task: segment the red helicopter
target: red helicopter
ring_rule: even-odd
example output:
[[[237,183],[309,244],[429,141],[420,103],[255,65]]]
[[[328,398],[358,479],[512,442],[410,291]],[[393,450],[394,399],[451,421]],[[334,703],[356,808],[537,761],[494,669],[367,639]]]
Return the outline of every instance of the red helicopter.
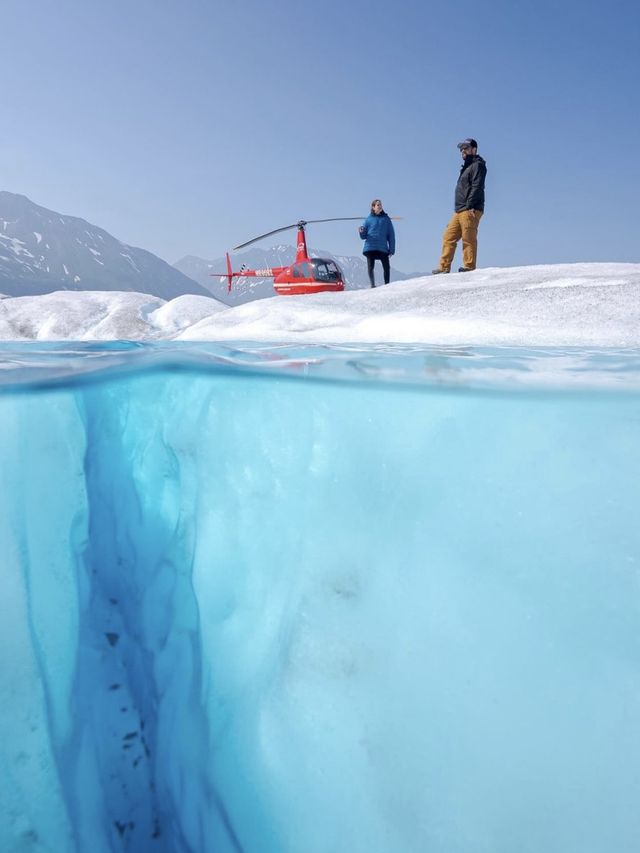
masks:
[[[274,277],[274,290],[280,295],[299,295],[313,293],[343,291],[345,286],[342,271],[333,259],[312,258],[308,256],[305,233],[305,225],[333,221],[363,220],[359,217],[344,217],[315,220],[301,220],[294,224],[273,230],[234,247],[233,251],[244,248],[264,238],[280,232],[294,228],[298,228],[296,256],[294,262],[288,266],[250,270],[243,267],[237,272],[233,272],[229,255],[226,252],[227,273],[211,273],[212,276],[221,276],[228,278],[228,291],[231,291],[233,277]]]

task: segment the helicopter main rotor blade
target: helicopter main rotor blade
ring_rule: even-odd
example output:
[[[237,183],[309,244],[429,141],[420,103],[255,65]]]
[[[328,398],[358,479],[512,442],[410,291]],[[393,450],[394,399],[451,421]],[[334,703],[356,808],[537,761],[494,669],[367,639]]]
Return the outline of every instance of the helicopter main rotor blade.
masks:
[[[287,230],[298,227],[299,222],[294,224],[276,229],[261,235],[237,246],[233,250],[235,251],[245,247],[274,234]]]
[[[265,238],[281,232],[295,228],[303,227],[308,224],[312,224],[335,221],[361,221],[367,217],[358,216],[353,217],[339,217],[311,220],[300,220],[293,224],[272,230],[239,245],[233,248],[234,251],[244,248]],[[402,219],[402,217],[393,216],[389,219],[397,220]]]
[[[357,220],[361,220],[365,217],[359,216],[355,217],[342,217],[322,219],[310,220],[306,220],[304,224],[310,223],[312,224],[333,221],[342,221]]]
[[[356,217],[343,217],[323,219],[311,220],[307,220],[304,224],[313,223],[319,223],[333,221],[346,221],[357,220],[362,221],[367,217],[361,216]],[[398,216],[391,216],[390,219],[395,220],[399,220],[403,218]]]

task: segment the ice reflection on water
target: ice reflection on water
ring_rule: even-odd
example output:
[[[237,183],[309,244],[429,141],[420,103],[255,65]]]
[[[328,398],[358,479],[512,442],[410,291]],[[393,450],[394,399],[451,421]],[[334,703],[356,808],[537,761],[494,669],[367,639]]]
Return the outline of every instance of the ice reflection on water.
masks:
[[[410,345],[308,345],[239,343],[143,343],[116,341],[93,343],[0,343],[0,389],[64,386],[110,378],[115,374],[139,371],[245,372],[352,382],[398,383],[403,385],[513,391],[518,389],[640,391],[640,348],[579,348],[465,347]]]

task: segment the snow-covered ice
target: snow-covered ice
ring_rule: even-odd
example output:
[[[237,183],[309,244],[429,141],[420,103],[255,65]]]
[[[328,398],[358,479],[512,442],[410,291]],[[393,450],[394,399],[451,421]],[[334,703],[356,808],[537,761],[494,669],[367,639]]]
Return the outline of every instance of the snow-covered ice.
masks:
[[[184,297],[172,301],[164,312],[146,310],[152,302],[159,309],[163,301],[133,293],[56,293],[35,297],[16,297],[0,302],[0,340],[152,340],[229,341],[233,340],[313,343],[378,342],[445,344],[547,346],[637,346],[640,340],[640,264],[583,264],[481,269],[472,273],[414,279],[371,290],[298,297],[276,297],[229,308],[205,297]]]
[[[194,324],[218,310],[225,310],[225,306],[210,298],[193,295],[184,295],[168,302],[160,298],[141,293],[101,291],[59,291],[41,296],[7,298],[0,301],[0,340],[45,341],[76,340],[80,341],[161,339],[174,337],[181,330]]]

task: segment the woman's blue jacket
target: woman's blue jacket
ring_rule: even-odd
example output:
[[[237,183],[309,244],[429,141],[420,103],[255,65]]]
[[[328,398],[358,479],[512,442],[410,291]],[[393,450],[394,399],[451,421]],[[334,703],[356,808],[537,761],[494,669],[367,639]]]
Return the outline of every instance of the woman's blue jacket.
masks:
[[[378,214],[371,213],[364,221],[359,233],[361,238],[366,241],[363,248],[363,255],[370,251],[381,251],[393,255],[395,252],[395,234],[393,225],[391,220],[385,212]]]

